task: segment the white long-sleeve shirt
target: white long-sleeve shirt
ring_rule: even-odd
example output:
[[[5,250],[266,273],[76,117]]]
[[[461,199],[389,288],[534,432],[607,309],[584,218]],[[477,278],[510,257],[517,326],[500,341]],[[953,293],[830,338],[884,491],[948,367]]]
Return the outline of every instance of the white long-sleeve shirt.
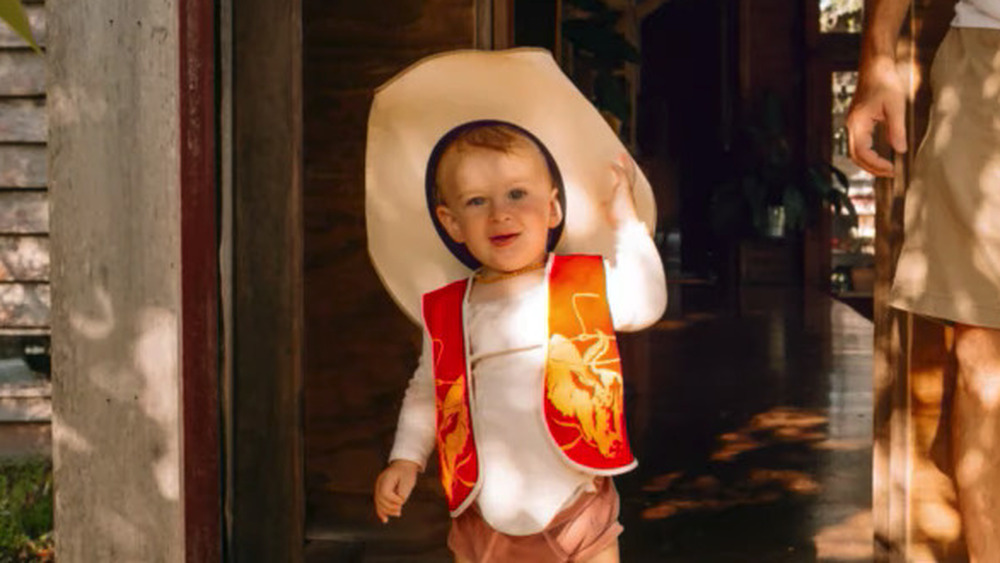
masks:
[[[569,466],[551,443],[541,415],[547,329],[547,283],[542,275],[522,280],[518,293],[490,300],[464,304],[465,327],[470,337],[471,390],[475,393],[473,424],[482,482],[475,501],[485,520],[496,530],[511,535],[525,535],[540,532],[580,491],[590,488],[594,477]],[[616,233],[615,255],[605,265],[609,306],[616,331],[640,330],[658,320],[666,307],[666,283],[659,255],[644,227],[638,222],[624,225]],[[422,356],[405,395],[390,460],[403,459],[416,462],[423,467],[435,444],[435,407],[430,342],[425,329]]]

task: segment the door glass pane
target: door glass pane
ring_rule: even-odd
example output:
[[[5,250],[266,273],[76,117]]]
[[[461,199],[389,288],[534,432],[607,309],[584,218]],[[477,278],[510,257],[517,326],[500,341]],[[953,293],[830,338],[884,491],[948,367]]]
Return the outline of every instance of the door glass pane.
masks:
[[[848,195],[857,214],[856,225],[846,209],[835,215],[831,232],[833,277],[830,283],[835,292],[870,293],[874,277],[875,197],[873,176],[855,165],[848,155],[847,135],[845,120],[857,80],[857,72],[833,72],[832,77],[833,106],[832,111],[832,164],[848,178]]]
[[[863,9],[863,0],[820,0],[820,31],[824,33],[860,33]]]

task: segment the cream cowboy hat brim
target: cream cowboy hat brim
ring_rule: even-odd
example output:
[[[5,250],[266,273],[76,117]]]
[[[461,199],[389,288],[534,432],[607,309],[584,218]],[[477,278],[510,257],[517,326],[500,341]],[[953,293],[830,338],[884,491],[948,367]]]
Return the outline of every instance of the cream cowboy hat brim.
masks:
[[[419,323],[421,295],[471,273],[445,246],[432,222],[425,191],[425,174],[431,152],[440,139],[455,127],[472,121],[495,120],[512,123],[534,134],[551,153],[562,175],[566,201],[565,224],[555,252],[611,255],[615,236],[605,217],[603,202],[610,200],[612,187],[610,166],[617,156],[628,151],[599,113],[563,73],[549,53],[540,49],[518,49],[503,51],[454,51],[423,59],[395,76],[376,91],[369,116],[366,161],[366,214],[369,254],[386,288],[409,318]],[[655,226],[655,204],[651,187],[641,171],[636,170],[634,196],[639,217],[650,230]]]

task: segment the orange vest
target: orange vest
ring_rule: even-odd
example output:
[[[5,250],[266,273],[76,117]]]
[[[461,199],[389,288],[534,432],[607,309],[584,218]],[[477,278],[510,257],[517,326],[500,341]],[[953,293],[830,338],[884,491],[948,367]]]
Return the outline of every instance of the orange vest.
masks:
[[[569,255],[553,256],[548,271],[548,335],[542,411],[551,442],[570,465],[591,474],[615,475],[632,469],[636,464],[628,443],[625,427],[622,377],[618,350],[607,300],[603,262],[600,256]],[[422,296],[423,318],[432,343],[436,407],[436,439],[442,483],[452,517],[459,515],[475,497],[480,478],[472,412],[475,399],[469,391],[470,370],[462,312],[469,280],[460,280]]]

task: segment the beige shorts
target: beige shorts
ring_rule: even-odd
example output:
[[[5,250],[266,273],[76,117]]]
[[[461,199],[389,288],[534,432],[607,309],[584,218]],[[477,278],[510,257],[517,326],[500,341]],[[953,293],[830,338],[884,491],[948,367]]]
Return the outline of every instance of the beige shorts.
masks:
[[[556,515],[551,523],[540,533],[524,536],[511,536],[496,531],[485,522],[474,505],[453,520],[447,544],[457,557],[477,563],[559,563],[587,561],[615,542],[623,530],[618,521],[619,509],[619,497],[611,478],[598,478],[595,482],[598,488],[596,492],[584,493],[568,507]]]
[[[890,300],[892,306],[923,315],[975,326],[1000,328],[1000,30],[969,28],[952,28],[938,49],[931,71],[933,103],[927,132],[916,155],[911,182],[906,194],[904,239]]]

